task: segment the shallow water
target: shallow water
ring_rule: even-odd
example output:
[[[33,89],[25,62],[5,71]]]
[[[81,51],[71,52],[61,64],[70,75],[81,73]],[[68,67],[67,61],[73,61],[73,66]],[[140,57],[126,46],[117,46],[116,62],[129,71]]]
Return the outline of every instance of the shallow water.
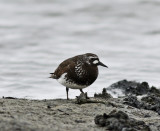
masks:
[[[68,1],[62,0],[44,0],[1,0],[0,3],[0,66],[1,70],[0,81],[0,96],[8,96],[38,99],[61,98],[66,98],[65,88],[55,80],[49,79],[49,73],[54,71],[60,62],[67,58],[88,52],[92,52],[98,55],[103,63],[109,66],[109,69],[99,67],[99,76],[95,83],[84,90],[91,96],[96,92],[101,92],[102,88],[107,87],[114,82],[124,79],[140,81],[146,81],[155,86],[160,87],[160,34],[160,16],[159,18],[160,10],[160,0],[117,0],[108,1],[104,0],[99,1],[95,0],[76,1],[72,0]],[[80,93],[79,90],[70,90],[69,96],[73,98]]]

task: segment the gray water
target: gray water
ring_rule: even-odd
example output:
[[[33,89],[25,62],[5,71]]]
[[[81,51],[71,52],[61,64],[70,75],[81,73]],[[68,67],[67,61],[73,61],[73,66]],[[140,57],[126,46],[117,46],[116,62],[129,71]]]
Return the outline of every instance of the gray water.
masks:
[[[54,71],[60,62],[67,58],[80,54],[91,52],[97,54],[102,62],[108,65],[109,69],[99,67],[99,76],[95,83],[83,91],[88,92],[91,97],[96,92],[101,92],[102,88],[107,87],[114,82],[124,79],[135,80],[140,82],[145,81],[149,82],[151,87],[153,85],[160,88],[160,0],[86,0],[82,1],[72,0],[67,1],[65,0],[0,0],[0,97],[7,96],[36,99],[62,98],[66,98],[65,88],[55,80],[49,79],[49,73]],[[73,98],[80,93],[79,90],[70,90],[69,95],[72,99]]]

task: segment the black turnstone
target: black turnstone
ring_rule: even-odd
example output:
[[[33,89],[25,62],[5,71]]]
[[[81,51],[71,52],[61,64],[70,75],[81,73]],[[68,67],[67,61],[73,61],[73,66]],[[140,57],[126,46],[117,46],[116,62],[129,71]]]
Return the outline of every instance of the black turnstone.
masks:
[[[54,73],[49,73],[51,74],[50,78],[57,79],[57,81],[66,87],[67,99],[69,99],[68,96],[68,94],[69,88],[74,89],[79,89],[83,94],[83,90],[82,89],[87,87],[91,85],[97,78],[98,74],[98,67],[96,66],[100,65],[106,67],[108,67],[101,62],[100,63],[98,56],[94,54],[90,53],[85,53],[87,54],[78,55],[68,59],[62,62],[55,71]]]

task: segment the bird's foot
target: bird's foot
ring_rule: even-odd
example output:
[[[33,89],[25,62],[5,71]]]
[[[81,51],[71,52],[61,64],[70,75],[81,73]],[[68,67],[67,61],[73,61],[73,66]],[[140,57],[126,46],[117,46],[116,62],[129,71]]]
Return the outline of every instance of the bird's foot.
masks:
[[[89,98],[87,95],[87,91],[86,93],[81,93],[80,96],[76,96],[77,98],[77,102],[75,102],[79,104],[86,103]]]

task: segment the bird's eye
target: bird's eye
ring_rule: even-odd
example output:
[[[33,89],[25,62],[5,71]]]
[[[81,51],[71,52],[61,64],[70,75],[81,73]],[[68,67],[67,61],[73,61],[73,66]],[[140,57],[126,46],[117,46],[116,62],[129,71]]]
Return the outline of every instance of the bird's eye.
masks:
[[[92,61],[97,60],[97,58],[91,57],[90,60]]]
[[[97,60],[95,58],[91,58],[92,61]]]

